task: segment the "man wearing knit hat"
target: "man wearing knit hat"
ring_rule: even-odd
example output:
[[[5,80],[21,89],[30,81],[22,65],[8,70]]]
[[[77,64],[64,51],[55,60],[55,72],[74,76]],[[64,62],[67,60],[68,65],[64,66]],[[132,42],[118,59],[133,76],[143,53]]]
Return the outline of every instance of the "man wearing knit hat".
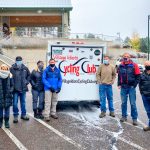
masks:
[[[26,93],[28,90],[27,84],[28,85],[30,81],[30,74],[29,70],[23,63],[22,58],[21,56],[17,56],[16,59],[15,65],[14,63],[10,69],[11,74],[12,73],[14,84],[13,101],[13,107],[14,121],[12,122],[17,123],[18,123],[18,117],[19,113],[18,104],[18,98],[20,98],[21,112],[21,119],[28,121],[29,119],[26,114]]]

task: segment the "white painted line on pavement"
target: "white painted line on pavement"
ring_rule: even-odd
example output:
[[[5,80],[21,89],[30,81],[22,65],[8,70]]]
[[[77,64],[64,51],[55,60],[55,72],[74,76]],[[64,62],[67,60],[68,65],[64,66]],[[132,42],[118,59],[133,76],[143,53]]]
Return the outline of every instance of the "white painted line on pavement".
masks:
[[[138,149],[139,150],[147,150],[142,147],[134,143],[123,138],[119,136],[116,138],[124,142],[125,143],[130,145]],[[104,132],[104,131],[108,133],[109,135],[113,136],[113,132],[108,130],[106,130],[98,126],[96,126],[92,124],[96,129],[100,129],[99,130]],[[91,124],[91,123],[90,122],[90,124]]]
[[[134,143],[123,138],[119,136],[116,138],[118,139],[129,145],[132,145],[130,146],[134,147],[139,150],[147,150],[137,144]],[[92,126],[93,127],[103,132],[105,132],[109,135],[113,136],[113,134],[114,132],[104,129],[101,127],[95,125],[90,122],[86,121],[83,122],[85,122]],[[78,118],[74,116],[70,115],[71,116],[81,121],[84,121],[82,120],[81,120]],[[112,117],[111,116],[111,118],[112,118]],[[113,119],[114,119],[114,118],[113,117]]]
[[[142,147],[134,143],[123,138],[119,136],[116,138],[124,142],[125,143],[130,145],[138,149],[139,150],[147,150]],[[101,128],[97,127],[96,128],[102,131],[106,131],[108,134],[112,136],[113,134],[113,132],[108,130],[106,130],[100,127]]]
[[[136,148],[139,150],[148,150],[146,149],[145,149],[142,147],[132,142],[121,137],[118,137],[118,139]]]
[[[140,124],[144,127],[144,126],[148,126],[146,124],[141,121],[142,120],[137,119]]]
[[[84,148],[79,144],[74,141],[62,133],[51,126],[43,121],[39,119],[34,118],[34,116],[30,113],[27,114],[37,121],[46,127],[50,130],[54,132],[56,134],[62,138],[76,147],[80,149],[86,149]]]
[[[147,150],[142,147],[130,141],[127,140],[121,137],[119,135],[117,139],[121,140],[122,141],[140,150]],[[134,127],[139,129],[142,129],[141,127],[138,126],[134,126],[131,123],[128,123],[128,122],[123,122],[123,123],[127,124],[133,127]],[[120,120],[118,120],[119,118],[112,118],[113,117],[107,116],[117,121],[117,120],[120,121]]]
[[[146,124],[141,121],[142,120],[137,119],[138,122],[143,126],[148,126]],[[128,113],[129,116],[132,114]]]
[[[143,128],[139,126],[135,126],[132,124],[128,122],[123,122],[123,124],[126,124],[132,126],[132,127],[137,128],[143,130]]]
[[[137,144],[134,143],[123,138],[119,136],[118,135],[117,139],[123,141],[123,142],[136,148],[139,150],[147,150]],[[108,130],[106,130],[100,127],[96,127],[96,129],[100,129],[99,130],[107,132],[109,135],[113,136],[113,132]]]
[[[143,130],[143,128],[139,126],[135,126],[132,124],[128,122],[124,122],[122,123],[127,124],[139,129]],[[144,127],[147,125],[141,121],[142,120],[137,119],[138,123],[139,123]],[[130,116],[130,113],[127,114]]]
[[[28,150],[15,136],[10,132],[11,131],[5,128],[2,128],[4,131],[15,144],[20,150]]]
[[[123,122],[123,123],[134,127],[139,129],[143,130],[143,128],[139,126],[135,126],[132,124],[126,121],[127,122]],[[142,120],[137,119],[138,123],[144,127],[147,126],[146,124],[141,121]],[[115,114],[121,115],[121,113],[117,113]],[[116,113],[118,110],[120,109],[116,109]],[[111,118],[116,120],[116,119],[111,117]],[[130,116],[129,112],[128,115]]]
[[[127,122],[121,122],[122,124],[126,124],[131,126],[135,128],[137,128],[143,130],[143,128],[139,126],[135,126],[132,124],[126,121]],[[116,117],[115,118],[108,116],[110,118],[117,121],[117,119],[120,119]],[[146,125],[144,123],[142,124],[142,121],[141,123],[139,119],[138,121],[141,125]]]

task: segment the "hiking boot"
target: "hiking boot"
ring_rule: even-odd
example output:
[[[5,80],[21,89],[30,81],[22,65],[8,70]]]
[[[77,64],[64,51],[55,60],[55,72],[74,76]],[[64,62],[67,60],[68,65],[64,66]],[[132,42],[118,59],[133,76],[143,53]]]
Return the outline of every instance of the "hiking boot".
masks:
[[[138,124],[137,120],[133,120],[133,125],[135,126],[139,125]]]
[[[21,119],[25,121],[29,121],[29,117],[25,115],[26,116],[21,116]]]
[[[43,120],[44,118],[45,117],[41,114],[38,116],[40,117],[38,118]]]
[[[5,118],[5,128],[10,128],[9,122],[9,118]]]
[[[14,117],[13,123],[18,123],[18,116],[16,117]]]
[[[37,109],[32,110],[34,111],[34,118],[39,119],[39,115],[38,114]]]
[[[115,113],[114,112],[110,112],[110,116],[113,117],[115,117]]]
[[[142,128],[144,129],[142,130],[146,131],[150,131],[150,126],[147,126]]]
[[[51,114],[51,117],[54,119],[58,119],[58,116],[55,114]]]
[[[44,119],[44,116],[42,114],[42,110],[40,109],[38,109],[38,113],[39,119]]]
[[[3,122],[3,118],[0,118],[0,128],[2,128]]]
[[[50,120],[50,118],[48,117],[44,117],[44,120],[47,122],[51,121]]]
[[[127,120],[127,118],[126,117],[122,117],[120,120],[120,122],[126,122]]]
[[[39,119],[39,115],[38,114],[34,114],[34,118]]]
[[[102,113],[98,116],[101,118],[102,118],[106,116],[106,112],[100,112]]]

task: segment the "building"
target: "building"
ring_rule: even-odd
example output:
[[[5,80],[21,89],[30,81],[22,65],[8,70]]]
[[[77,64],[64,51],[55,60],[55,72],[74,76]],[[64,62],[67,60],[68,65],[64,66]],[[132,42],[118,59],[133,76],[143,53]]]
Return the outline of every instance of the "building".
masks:
[[[14,28],[21,28],[30,29],[31,27],[40,28],[42,27],[54,29],[58,32],[64,34],[62,33],[67,33],[69,32],[70,20],[70,12],[72,9],[71,0],[21,0],[23,1],[17,0],[4,0],[0,1],[0,26],[2,27],[5,22],[9,27]]]

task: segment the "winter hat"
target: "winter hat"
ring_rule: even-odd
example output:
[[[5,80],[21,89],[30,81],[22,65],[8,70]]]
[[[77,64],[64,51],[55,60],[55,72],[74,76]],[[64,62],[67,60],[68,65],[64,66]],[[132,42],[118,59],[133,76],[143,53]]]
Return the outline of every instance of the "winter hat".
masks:
[[[9,67],[5,64],[3,64],[0,66],[0,70],[9,71]]]
[[[0,78],[5,79],[10,75],[9,67],[5,64],[2,64],[0,67]]]
[[[16,61],[22,61],[22,57],[21,56],[17,56],[16,59]]]
[[[37,62],[37,65],[40,63],[44,62],[40,60]]]
[[[144,66],[150,66],[150,61],[145,61]]]

